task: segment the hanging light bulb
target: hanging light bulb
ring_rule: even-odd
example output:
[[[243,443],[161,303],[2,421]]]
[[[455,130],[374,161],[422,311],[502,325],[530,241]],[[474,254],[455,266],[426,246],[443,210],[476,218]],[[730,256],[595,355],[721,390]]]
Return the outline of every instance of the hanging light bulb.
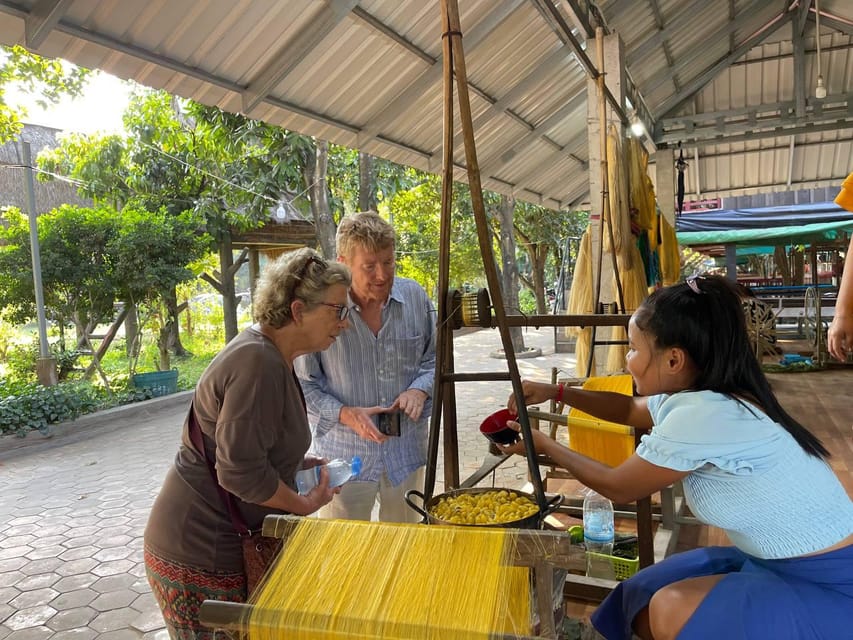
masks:
[[[634,135],[638,138],[643,136],[645,132],[645,128],[642,122],[639,118],[635,118],[631,125],[631,130]]]
[[[818,75],[816,87],[815,92],[815,99],[825,99],[827,95],[827,91],[824,85],[823,75]]]
[[[277,220],[282,221],[286,218],[287,214],[285,209],[281,203],[280,203],[275,211],[275,216]]]
[[[630,128],[633,135],[637,138],[641,138],[645,133],[645,127],[636,110],[631,110],[629,118],[630,118]]]

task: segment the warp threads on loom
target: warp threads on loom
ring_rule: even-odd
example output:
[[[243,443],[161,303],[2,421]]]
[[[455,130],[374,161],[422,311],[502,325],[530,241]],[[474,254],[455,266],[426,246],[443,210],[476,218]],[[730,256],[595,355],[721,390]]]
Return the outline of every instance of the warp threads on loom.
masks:
[[[434,638],[467,640],[505,635],[528,635],[530,627],[529,569],[510,565],[516,553],[516,536],[513,529],[392,524],[305,518],[285,541],[284,549],[265,580],[252,597],[253,610],[248,621],[249,640],[347,638]]]

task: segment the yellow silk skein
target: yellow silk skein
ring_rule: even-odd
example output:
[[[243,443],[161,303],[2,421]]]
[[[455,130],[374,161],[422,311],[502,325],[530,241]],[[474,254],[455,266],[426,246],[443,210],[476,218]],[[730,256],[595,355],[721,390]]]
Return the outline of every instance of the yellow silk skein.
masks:
[[[349,638],[404,638],[483,639],[500,635],[527,635],[530,631],[530,603],[529,570],[511,565],[515,552],[516,537],[513,530],[499,528],[410,525],[306,518],[296,527],[267,576],[250,601],[253,606],[248,622],[249,640]]]

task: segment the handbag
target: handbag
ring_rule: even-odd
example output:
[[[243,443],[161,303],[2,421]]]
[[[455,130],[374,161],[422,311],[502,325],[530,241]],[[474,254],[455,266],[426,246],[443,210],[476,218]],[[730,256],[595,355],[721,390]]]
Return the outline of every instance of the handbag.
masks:
[[[202,432],[195,418],[193,405],[191,403],[188,418],[189,436],[193,446],[206,462],[208,469],[237,534],[241,538],[245,574],[247,581],[247,593],[251,594],[263,578],[282,546],[282,539],[263,536],[260,531],[251,531],[238,508],[234,496],[219,484],[213,461],[209,459],[204,446]]]

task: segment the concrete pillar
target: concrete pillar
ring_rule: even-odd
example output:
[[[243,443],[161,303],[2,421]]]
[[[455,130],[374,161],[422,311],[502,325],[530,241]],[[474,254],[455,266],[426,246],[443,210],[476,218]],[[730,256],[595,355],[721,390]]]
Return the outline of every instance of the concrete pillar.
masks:
[[[58,384],[57,362],[55,356],[39,357],[36,364],[36,371],[38,382],[44,386],[53,386]]]
[[[655,168],[655,194],[662,214],[670,225],[675,226],[675,201],[676,197],[675,190],[675,158],[673,149],[662,149],[655,152],[652,156]]]

